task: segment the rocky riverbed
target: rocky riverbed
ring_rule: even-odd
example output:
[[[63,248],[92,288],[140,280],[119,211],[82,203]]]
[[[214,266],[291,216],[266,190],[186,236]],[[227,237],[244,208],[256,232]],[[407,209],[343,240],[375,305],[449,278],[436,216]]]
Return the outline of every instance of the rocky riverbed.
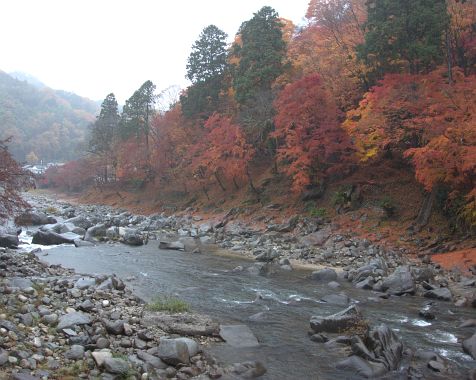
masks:
[[[331,225],[317,218],[294,217],[281,224],[268,224],[265,229],[257,230],[239,221],[233,210],[221,220],[205,221],[196,216],[137,215],[103,206],[81,206],[58,202],[42,197],[32,197],[34,210],[17,219],[17,224],[41,226],[28,228],[20,236],[30,249],[38,245],[74,244],[78,247],[121,243],[136,247],[156,240],[162,249],[196,253],[218,246],[255,260],[231,269],[233,274],[272,276],[276,273],[290,272],[299,265],[327,266],[309,274],[309,283],[336,289],[335,294],[329,294],[319,302],[347,307],[353,300],[338,290],[342,284],[351,284],[358,291],[368,290],[368,299],[392,299],[415,295],[427,298],[420,311],[421,320],[442,319],[441,304],[464,311],[475,305],[475,278],[473,273],[446,272],[426,259],[422,262],[411,262],[402,250],[385,248],[360,239],[336,233]],[[115,276],[81,276],[62,268],[42,263],[33,255],[7,249],[3,254],[5,308],[1,317],[11,328],[26,329],[15,341],[11,330],[3,326],[3,370],[9,373],[22,371],[49,378],[58,377],[60,366],[74,372],[71,376],[118,378],[125,375],[145,378],[206,376],[203,378],[250,377],[262,375],[266,372],[261,363],[253,361],[224,368],[218,366],[210,356],[191,349],[192,341],[204,348],[219,337],[216,329],[207,330],[214,338],[196,338],[187,330],[170,330],[165,317],[151,319],[142,302],[125,287],[124,282]],[[406,348],[400,338],[385,325],[368,326],[359,307],[332,315],[311,317],[310,339],[317,344],[342,347],[342,360],[336,368],[361,377],[388,376],[389,371],[399,378],[405,373],[427,378],[455,376],[474,376],[474,364],[464,369],[437,353]],[[460,351],[475,356],[474,322],[467,318]],[[180,351],[183,339],[190,352],[179,360],[170,361],[159,353],[161,345]],[[58,329],[59,321],[70,314],[86,316],[89,321]],[[4,230],[0,237],[2,245],[16,246],[16,229]],[[104,361],[98,363],[95,357],[99,353],[123,368],[121,373],[114,372]],[[17,278],[31,281],[22,287],[11,283]],[[35,346],[39,341],[56,343],[53,349],[48,345]],[[52,359],[61,364],[57,369],[48,367]],[[43,305],[43,297],[55,300]],[[55,319],[49,325],[44,317]],[[119,334],[111,332],[114,324]],[[25,346],[23,350],[16,349],[18,344]],[[357,323],[348,325],[356,317]],[[206,325],[214,325],[211,319]]]

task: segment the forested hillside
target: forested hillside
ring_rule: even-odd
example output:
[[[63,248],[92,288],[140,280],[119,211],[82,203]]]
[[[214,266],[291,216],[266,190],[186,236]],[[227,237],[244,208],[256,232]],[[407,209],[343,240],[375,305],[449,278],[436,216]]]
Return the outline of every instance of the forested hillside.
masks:
[[[130,97],[120,116],[113,93],[107,96],[94,126],[89,149],[95,153],[86,161],[72,163],[50,177],[52,183],[71,189],[87,183],[86,178],[103,177],[104,182],[115,180],[142,185],[163,197],[167,191],[180,192],[183,204],[199,205],[198,197],[206,197],[209,203],[222,203],[247,189],[246,202],[270,203],[283,186],[302,202],[326,197],[330,200],[321,208],[311,205],[319,215],[330,209],[344,210],[365,204],[366,190],[379,188],[379,198],[372,201],[392,218],[420,187],[421,201],[414,211],[424,202],[418,222],[424,226],[434,204],[459,230],[470,230],[476,226],[476,3],[471,0],[335,0],[311,0],[306,16],[307,24],[298,28],[269,7],[264,7],[241,25],[231,46],[227,46],[225,33],[214,25],[205,27],[193,46],[188,61],[186,75],[192,83],[168,112],[155,112],[155,85],[148,81]],[[383,187],[390,179],[398,185]],[[402,191],[408,191],[408,200],[402,199]],[[290,205],[294,197],[287,196]]]
[[[45,162],[70,160],[76,158],[82,154],[77,147],[84,141],[89,125],[93,120],[98,108],[95,102],[64,91],[59,91],[22,81],[0,71],[0,140],[13,137],[9,149],[17,160],[35,163],[41,160]]]

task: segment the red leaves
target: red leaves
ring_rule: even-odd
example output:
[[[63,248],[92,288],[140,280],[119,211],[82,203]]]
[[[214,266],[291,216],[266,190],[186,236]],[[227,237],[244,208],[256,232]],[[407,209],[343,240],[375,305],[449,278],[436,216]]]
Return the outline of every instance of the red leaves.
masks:
[[[306,77],[287,86],[280,94],[275,103],[277,114],[275,120],[276,130],[273,135],[279,140],[277,152],[277,160],[281,163],[283,171],[293,179],[293,190],[300,193],[306,186],[323,178],[335,167],[345,165],[350,148],[350,144],[344,132],[340,127],[338,119],[339,112],[332,98],[323,85],[319,75],[315,74]]]

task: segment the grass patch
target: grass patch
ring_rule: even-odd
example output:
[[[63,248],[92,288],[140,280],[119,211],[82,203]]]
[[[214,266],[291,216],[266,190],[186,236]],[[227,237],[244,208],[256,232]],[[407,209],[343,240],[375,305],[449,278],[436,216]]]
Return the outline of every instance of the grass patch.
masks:
[[[173,313],[186,312],[190,310],[190,306],[184,301],[180,299],[173,296],[167,295],[162,295],[154,298],[146,307],[147,310],[154,311],[165,311]]]

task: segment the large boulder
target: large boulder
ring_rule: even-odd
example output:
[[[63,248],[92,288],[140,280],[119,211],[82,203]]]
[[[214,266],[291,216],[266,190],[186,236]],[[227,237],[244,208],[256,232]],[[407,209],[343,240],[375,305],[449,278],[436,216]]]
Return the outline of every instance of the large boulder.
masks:
[[[304,245],[309,246],[322,246],[330,237],[332,233],[332,232],[330,227],[326,227],[322,229],[307,235],[299,238],[299,242]]]
[[[446,301],[451,301],[452,299],[452,294],[451,292],[448,288],[442,287],[441,288],[437,288],[431,289],[427,291],[424,293],[424,297],[428,298],[441,300]]]
[[[248,326],[244,325],[220,325],[220,337],[230,345],[234,347],[240,347],[238,348],[249,347],[254,347],[259,346],[258,340]]]
[[[58,322],[57,329],[58,331],[66,328],[70,328],[79,325],[89,324],[91,323],[91,319],[89,315],[81,312],[71,312],[60,317]]]
[[[33,235],[32,244],[47,245],[72,244],[74,244],[74,238],[64,236],[51,231],[43,232],[45,231],[38,231]]]
[[[190,356],[187,344],[183,341],[175,339],[160,339],[160,342],[157,355],[161,360],[168,364],[175,366],[179,364],[188,364],[190,361]]]
[[[348,358],[337,363],[336,367],[337,369],[352,372],[351,378],[357,377],[371,378],[375,378],[384,375],[387,371],[383,363],[377,363],[368,361],[358,356],[353,355]]]
[[[471,356],[476,360],[476,333],[469,338],[463,341],[463,344],[462,342],[464,352]]]
[[[13,235],[0,232],[0,247],[13,248],[17,248],[19,244],[19,240],[17,235]]]
[[[91,220],[84,216],[76,216],[65,221],[65,223],[70,223],[78,227],[80,227],[84,229],[85,230],[86,230],[94,225],[93,224],[91,221]]]
[[[383,280],[382,287],[383,291],[385,291],[393,295],[414,294],[416,289],[414,280],[411,271],[407,265],[397,267],[393,273],[389,276]]]
[[[311,329],[316,333],[326,332],[331,333],[338,333],[361,332],[362,329],[367,329],[367,324],[360,311],[355,305],[351,305],[351,306],[335,314],[326,317],[318,316],[312,316],[310,322]]]
[[[135,246],[140,246],[144,244],[144,242],[143,238],[141,234],[138,230],[128,228],[122,237],[121,242],[128,245]]]
[[[388,370],[391,371],[398,369],[403,356],[403,345],[394,331],[387,326],[383,324],[373,329],[369,332],[367,339],[368,343],[367,344],[368,348],[374,353],[379,362],[383,362]]]
[[[106,236],[106,232],[107,230],[105,224],[97,224],[87,229],[84,238],[85,241],[89,241],[93,242],[97,240],[97,238],[100,238]]]
[[[15,218],[15,223],[20,226],[33,225],[43,225],[45,224],[56,223],[56,220],[53,222],[53,219],[49,218],[45,213],[32,211],[27,211],[22,213]]]
[[[330,268],[326,268],[315,271],[313,271],[311,275],[311,279],[315,281],[324,282],[328,283],[326,282],[334,281],[337,279],[337,275],[336,271]]]

